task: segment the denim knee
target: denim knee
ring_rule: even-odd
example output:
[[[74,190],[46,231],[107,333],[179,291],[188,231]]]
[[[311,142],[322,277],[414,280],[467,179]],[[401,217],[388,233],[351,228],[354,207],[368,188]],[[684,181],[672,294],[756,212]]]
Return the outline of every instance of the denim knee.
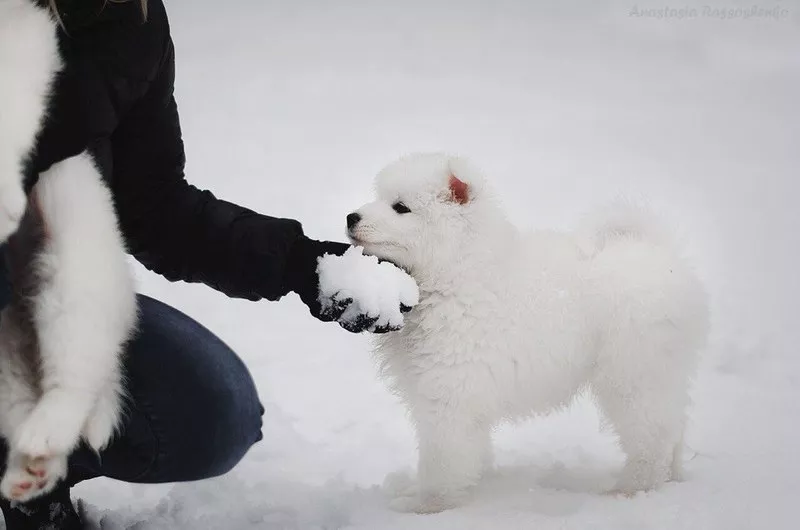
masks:
[[[233,389],[231,394],[220,396],[212,415],[207,416],[207,435],[204,441],[198,441],[196,448],[198,455],[207,464],[196,468],[201,475],[196,478],[210,478],[228,473],[241,461],[253,445],[263,438],[262,429],[264,408],[258,400],[253,386],[252,392],[244,389]]]
[[[261,430],[263,410],[253,379],[241,359],[220,339],[200,324],[178,310],[145,296],[140,296],[140,315],[139,330],[130,344],[125,364],[128,393],[132,403],[131,411],[140,415],[139,423],[146,422],[148,428],[138,430],[154,437],[156,451],[151,468],[135,480],[144,483],[192,481],[222,475],[238,464],[253,444],[262,438]],[[113,476],[112,470],[104,470],[104,475]]]

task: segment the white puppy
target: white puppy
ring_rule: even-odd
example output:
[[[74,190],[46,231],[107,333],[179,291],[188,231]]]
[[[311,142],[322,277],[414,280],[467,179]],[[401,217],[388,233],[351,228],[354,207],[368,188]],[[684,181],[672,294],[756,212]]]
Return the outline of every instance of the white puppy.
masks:
[[[504,216],[479,172],[463,159],[437,154],[415,154],[389,165],[377,176],[377,199],[348,217],[349,237],[367,252],[406,268],[419,284],[420,302],[408,315],[403,330],[379,338],[377,351],[384,373],[409,408],[419,441],[418,492],[394,500],[394,508],[429,513],[460,505],[492,460],[491,429],[501,421],[544,413],[566,406],[582,389],[589,388],[618,435],[627,460],[617,487],[623,494],[649,489],[680,475],[682,440],[689,400],[688,390],[698,351],[704,344],[708,323],[704,289],[663,231],[644,213],[629,207],[611,211],[573,233],[542,231],[521,234]]]
[[[0,314],[0,434],[9,448],[0,485],[0,495],[20,503],[48,493],[66,475],[68,454],[84,439],[97,452],[110,442],[121,419],[123,391],[121,364],[124,347],[135,328],[137,312],[133,279],[110,193],[88,152],[59,162],[42,174],[28,197],[23,190],[23,166],[45,117],[54,78],[61,66],[55,23],[48,10],[32,0],[0,0],[0,242],[7,243],[4,254],[13,286],[11,301]]]
[[[0,433],[10,446],[5,473],[0,482],[0,494],[13,501],[25,501],[49,492],[67,474],[67,458],[83,438],[97,452],[110,441],[121,419],[123,393],[122,354],[136,326],[137,310],[133,278],[113,208],[112,197],[88,153],[58,163],[40,176],[17,232],[9,239],[6,256],[14,289],[10,303],[0,314]]]

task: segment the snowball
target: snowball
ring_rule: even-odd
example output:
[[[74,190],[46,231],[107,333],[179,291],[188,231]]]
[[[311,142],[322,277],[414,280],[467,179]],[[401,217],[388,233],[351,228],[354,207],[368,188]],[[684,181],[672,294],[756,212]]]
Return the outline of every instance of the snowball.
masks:
[[[339,319],[340,322],[353,322],[365,316],[376,320],[369,329],[382,328],[400,329],[405,321],[401,307],[412,308],[419,302],[419,293],[417,284],[411,276],[391,263],[378,261],[377,257],[364,255],[362,247],[351,247],[341,256],[327,254],[319,259],[318,266],[320,295],[319,300],[324,311],[329,310],[336,304],[352,300]]]

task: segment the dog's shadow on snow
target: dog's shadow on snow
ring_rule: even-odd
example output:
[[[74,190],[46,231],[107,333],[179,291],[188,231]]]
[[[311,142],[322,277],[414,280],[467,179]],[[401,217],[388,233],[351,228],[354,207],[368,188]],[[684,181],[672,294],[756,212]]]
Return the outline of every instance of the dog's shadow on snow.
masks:
[[[590,467],[568,467],[562,463],[556,462],[548,466],[535,465],[504,467],[500,467],[486,475],[476,489],[473,502],[474,506],[489,505],[502,505],[508,508],[530,511],[550,516],[565,516],[578,512],[583,504],[589,500],[606,495],[613,487],[616,481],[618,470],[610,466],[606,468]]]
[[[570,467],[561,462],[554,462],[548,465],[535,464],[506,466],[500,466],[485,475],[472,493],[469,503],[455,510],[470,513],[483,512],[487,510],[516,510],[537,513],[548,516],[566,516],[580,511],[582,505],[589,500],[607,496],[606,492],[610,491],[616,482],[618,471],[615,466],[599,467],[597,461],[591,465]],[[379,490],[386,503],[400,492],[410,487],[415,481],[409,469],[390,474]]]

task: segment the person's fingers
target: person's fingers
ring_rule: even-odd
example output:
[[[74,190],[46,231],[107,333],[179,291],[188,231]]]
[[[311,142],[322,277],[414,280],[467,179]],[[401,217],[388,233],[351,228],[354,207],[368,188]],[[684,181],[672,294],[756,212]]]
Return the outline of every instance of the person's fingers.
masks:
[[[337,298],[332,297],[322,306],[321,315],[331,320],[339,320],[347,309],[353,302],[352,298],[335,299]]]
[[[369,330],[371,333],[378,334],[384,334],[400,330],[401,328],[394,326],[388,325],[383,326],[377,326]]]
[[[370,328],[378,319],[378,317],[371,317],[362,313],[355,318],[340,320],[339,323],[342,328],[353,333],[360,333]]]

